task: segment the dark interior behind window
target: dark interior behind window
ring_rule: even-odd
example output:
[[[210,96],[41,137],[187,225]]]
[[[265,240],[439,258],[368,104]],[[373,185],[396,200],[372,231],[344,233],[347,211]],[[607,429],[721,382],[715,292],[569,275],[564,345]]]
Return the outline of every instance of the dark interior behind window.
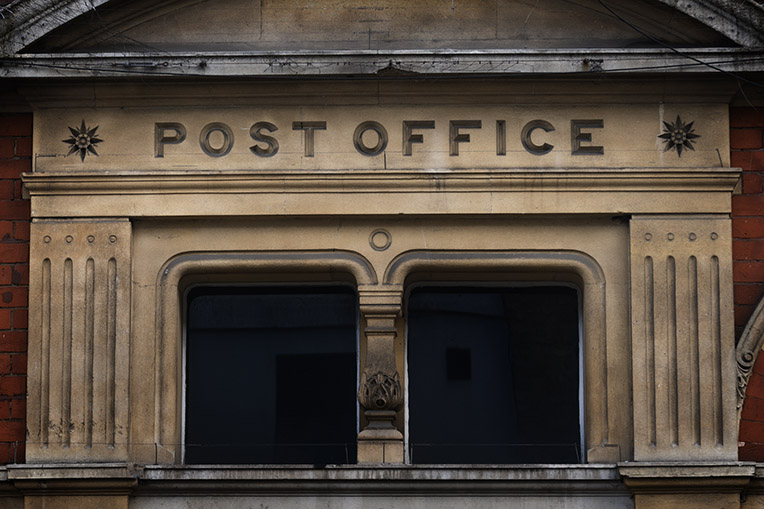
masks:
[[[579,339],[577,290],[556,285],[532,287],[422,287],[411,291],[407,309],[408,330],[409,448],[412,463],[576,463],[582,461],[580,450],[579,373]]]
[[[218,463],[282,463],[329,464],[356,462],[357,413],[357,298],[350,288],[340,286],[306,287],[198,287],[190,290],[187,301],[185,462],[191,464]]]

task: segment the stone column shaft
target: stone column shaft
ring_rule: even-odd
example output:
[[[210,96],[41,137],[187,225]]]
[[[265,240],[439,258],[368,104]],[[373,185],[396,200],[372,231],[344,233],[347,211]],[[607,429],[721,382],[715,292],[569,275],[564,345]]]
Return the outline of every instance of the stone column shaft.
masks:
[[[395,343],[397,335],[397,321],[400,314],[401,305],[400,292],[374,293],[360,291],[361,312],[366,322],[364,333],[366,341],[366,360],[362,373],[358,396],[368,422],[367,427],[358,435],[358,463],[403,463],[403,434],[392,425],[397,411],[403,405],[403,393],[400,377],[396,368]]]

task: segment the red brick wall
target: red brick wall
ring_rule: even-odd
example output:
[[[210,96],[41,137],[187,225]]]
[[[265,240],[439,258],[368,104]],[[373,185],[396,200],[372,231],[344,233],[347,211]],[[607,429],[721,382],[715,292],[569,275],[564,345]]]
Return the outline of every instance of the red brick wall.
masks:
[[[26,402],[27,337],[29,258],[29,234],[30,214],[29,201],[21,199],[21,186],[20,173],[31,170],[32,114],[0,114],[0,464],[24,461]]]
[[[730,118],[731,166],[743,168],[742,194],[734,196],[732,209],[734,294],[736,334],[738,338],[764,292],[764,108],[730,108]],[[764,461],[764,355],[759,355],[750,378],[741,419],[739,440],[745,443],[739,450],[739,459],[744,460]]]

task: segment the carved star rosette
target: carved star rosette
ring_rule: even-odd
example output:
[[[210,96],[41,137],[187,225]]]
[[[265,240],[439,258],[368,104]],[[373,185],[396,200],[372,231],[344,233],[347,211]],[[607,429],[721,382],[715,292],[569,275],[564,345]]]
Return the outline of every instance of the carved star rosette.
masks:
[[[66,156],[76,153],[80,153],[79,154],[83,163],[87,154],[99,155],[96,150],[95,145],[104,141],[99,138],[96,132],[99,126],[95,126],[94,128],[86,127],[85,123],[83,118],[80,128],[67,127],[72,135],[68,138],[61,141],[71,146]]]
[[[695,150],[694,145],[696,139],[702,137],[695,133],[693,126],[695,121],[685,124],[678,115],[675,123],[672,123],[664,121],[664,132],[658,136],[666,145],[663,151],[675,150],[680,158],[684,149]]]

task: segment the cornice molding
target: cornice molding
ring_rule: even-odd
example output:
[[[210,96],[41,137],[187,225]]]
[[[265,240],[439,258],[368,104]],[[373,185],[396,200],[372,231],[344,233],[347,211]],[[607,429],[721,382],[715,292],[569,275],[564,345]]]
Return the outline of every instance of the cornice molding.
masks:
[[[77,172],[27,173],[22,176],[26,191],[30,197],[67,195],[192,194],[229,193],[259,194],[268,193],[376,193],[385,192],[404,193],[430,191],[441,193],[489,191],[536,192],[624,191],[633,192],[670,191],[683,192],[704,191],[732,193],[738,180],[740,170],[732,168],[686,168],[651,170],[626,168],[610,169],[593,168],[581,170],[539,169],[429,171],[425,172],[403,171],[323,171],[310,173],[290,171],[279,172],[230,171],[222,172]]]
[[[394,171],[365,172],[259,173],[253,172],[117,174],[85,174],[33,173],[23,175],[26,193],[32,198],[32,217],[39,218],[103,216],[128,217],[265,215],[368,214],[371,202],[375,213],[418,214],[582,214],[730,213],[730,195],[738,181],[739,171],[730,168],[642,171],[633,169],[577,170],[490,170],[426,172]]]
[[[681,72],[718,73],[720,69],[731,72],[764,72],[764,49],[760,48],[690,48],[677,53],[668,49],[599,49],[488,50],[308,51],[274,52],[115,53],[24,54],[6,55],[0,67],[0,77],[41,78],[180,77],[306,77],[369,76],[394,79],[417,78],[430,74],[464,76],[514,76],[552,74],[570,76],[595,76],[619,74],[674,73]]]

